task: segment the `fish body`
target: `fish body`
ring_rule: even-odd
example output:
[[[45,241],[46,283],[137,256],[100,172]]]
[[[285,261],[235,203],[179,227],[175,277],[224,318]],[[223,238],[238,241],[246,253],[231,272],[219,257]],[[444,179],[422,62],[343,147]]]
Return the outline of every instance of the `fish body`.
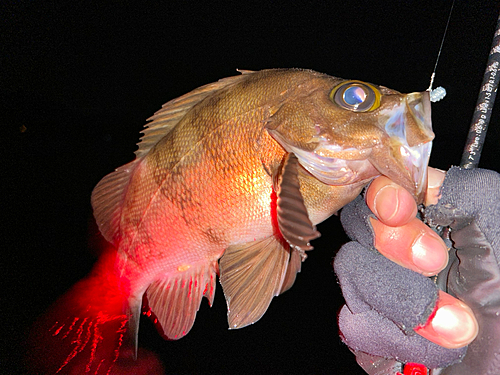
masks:
[[[227,300],[229,328],[240,328],[257,321],[267,309],[273,297],[291,287],[312,240],[318,236],[315,226],[355,198],[369,181],[380,174],[386,175],[407,188],[419,201],[426,183],[426,168],[433,136],[430,123],[430,105],[427,93],[402,94],[384,87],[357,81],[350,81],[307,70],[282,69],[248,72],[201,87],[164,105],[147,124],[134,161],[119,168],[101,180],[91,196],[94,214],[101,233],[116,249],[112,261],[100,266],[99,279],[106,279],[104,290],[82,304],[90,321],[104,310],[107,317],[122,316],[119,343],[127,337],[136,345],[139,319],[144,295],[149,314],[153,317],[161,334],[170,339],[182,338],[191,329],[203,295],[212,303],[217,273]],[[98,348],[106,340],[102,339],[93,345],[87,364],[90,368],[99,356]],[[62,368],[89,343],[72,350]],[[55,327],[61,337],[70,324],[65,323]],[[106,359],[109,366],[119,357],[117,353],[113,359]]]

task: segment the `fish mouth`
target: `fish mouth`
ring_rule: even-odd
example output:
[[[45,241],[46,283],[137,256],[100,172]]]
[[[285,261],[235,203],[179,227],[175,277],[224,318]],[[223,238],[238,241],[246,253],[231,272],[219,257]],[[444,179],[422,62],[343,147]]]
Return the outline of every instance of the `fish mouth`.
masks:
[[[429,92],[406,94],[400,106],[381,114],[379,122],[383,126],[388,139],[388,149],[390,153],[388,163],[380,163],[381,158],[372,158],[374,165],[380,173],[390,178],[396,183],[407,189],[414,197],[417,203],[422,203],[427,189],[427,168],[430,156],[434,134],[432,130],[431,115],[431,108]]]
[[[287,151],[295,154],[303,168],[320,181],[329,185],[363,184],[380,175],[386,176],[409,191],[418,203],[423,202],[427,186],[427,168],[434,136],[431,124],[431,106],[428,92],[401,95],[389,108],[381,109],[377,115],[381,138],[368,147],[359,149],[346,147],[335,143],[319,134],[309,141],[318,145],[313,150],[306,149],[287,141],[280,132],[272,129],[267,130]]]

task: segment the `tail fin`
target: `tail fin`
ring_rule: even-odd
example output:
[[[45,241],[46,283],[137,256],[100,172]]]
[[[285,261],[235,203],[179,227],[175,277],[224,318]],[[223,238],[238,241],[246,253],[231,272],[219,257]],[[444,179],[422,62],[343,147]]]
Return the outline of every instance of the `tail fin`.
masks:
[[[114,268],[116,254],[111,252],[103,255],[90,275],[76,284],[58,301],[52,307],[48,313],[37,322],[33,328],[28,350],[28,358],[33,373],[56,374],[101,374],[144,373],[144,366],[148,367],[147,373],[160,374],[164,372],[159,361],[146,353],[138,363],[133,360],[136,352],[135,343],[130,347],[126,338],[129,317],[127,313],[130,293],[127,282],[115,275]],[[130,307],[134,312],[138,308]]]

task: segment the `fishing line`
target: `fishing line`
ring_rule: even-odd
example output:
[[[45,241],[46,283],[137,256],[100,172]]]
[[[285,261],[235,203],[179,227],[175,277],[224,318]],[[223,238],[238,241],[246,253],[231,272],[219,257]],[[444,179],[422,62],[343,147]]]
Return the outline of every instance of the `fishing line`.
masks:
[[[430,98],[431,102],[436,102],[442,99],[446,96],[446,90],[440,86],[433,90],[432,87],[435,78],[437,67],[439,60],[443,47],[450,21],[452,13],[454,8],[455,0],[453,0],[450,10],[445,28],[443,35],[438,53],[435,64],[434,69],[431,75],[430,83],[429,87],[426,91],[430,91]]]
[[[440,46],[436,60],[433,72],[431,76],[429,88],[428,87],[427,91],[431,91],[434,80],[437,67],[442,50],[449,25],[452,13],[454,8],[455,0],[453,0],[448,17],[443,36],[441,42]]]

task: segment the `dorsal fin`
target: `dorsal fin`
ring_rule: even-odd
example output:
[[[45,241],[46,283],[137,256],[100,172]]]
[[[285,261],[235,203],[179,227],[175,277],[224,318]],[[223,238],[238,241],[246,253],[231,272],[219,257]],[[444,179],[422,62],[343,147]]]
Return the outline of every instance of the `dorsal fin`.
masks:
[[[161,109],[148,119],[150,122],[145,125],[145,129],[142,131],[143,135],[139,144],[139,148],[135,153],[138,158],[143,156],[162,138],[175,127],[175,126],[194,106],[213,93],[221,89],[234,84],[241,80],[252,71],[241,71],[242,75],[225,78],[213,83],[202,86],[184,95],[170,101],[164,104]]]
[[[252,72],[246,70],[242,75],[225,78],[198,88],[182,96],[172,100],[163,105],[161,109],[148,119],[150,123],[146,124],[139,145],[139,149],[135,152],[136,160],[117,169],[103,178],[93,190],[91,199],[95,218],[100,231],[107,240],[113,243],[115,238],[119,234],[122,205],[126,190],[133,171],[152,147],[174,128],[185,115],[197,104],[216,91],[234,84]]]

